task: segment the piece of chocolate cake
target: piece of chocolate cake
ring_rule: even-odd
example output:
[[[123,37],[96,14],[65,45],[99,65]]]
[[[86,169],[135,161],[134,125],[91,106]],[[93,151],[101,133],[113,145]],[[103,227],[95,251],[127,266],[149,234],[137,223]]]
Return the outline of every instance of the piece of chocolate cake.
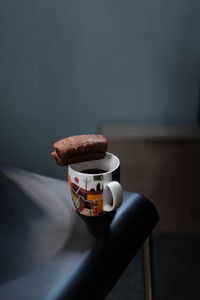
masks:
[[[87,135],[81,135],[68,137],[58,141],[53,144],[54,151],[50,154],[55,158],[57,164],[60,166],[63,166],[75,163],[105,158],[107,147],[107,140],[105,136],[93,134],[89,134]]]

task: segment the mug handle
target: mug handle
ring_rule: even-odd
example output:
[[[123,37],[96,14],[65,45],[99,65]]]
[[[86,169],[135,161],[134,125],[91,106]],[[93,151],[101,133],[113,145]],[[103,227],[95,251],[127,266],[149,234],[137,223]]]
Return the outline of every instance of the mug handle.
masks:
[[[106,192],[109,191],[107,192],[111,193],[112,199],[112,204],[109,203],[108,197],[105,197],[103,208],[103,209],[105,212],[109,212],[114,210],[120,206],[122,202],[123,196],[123,191],[122,187],[119,182],[115,181],[114,181],[107,183],[105,187]]]

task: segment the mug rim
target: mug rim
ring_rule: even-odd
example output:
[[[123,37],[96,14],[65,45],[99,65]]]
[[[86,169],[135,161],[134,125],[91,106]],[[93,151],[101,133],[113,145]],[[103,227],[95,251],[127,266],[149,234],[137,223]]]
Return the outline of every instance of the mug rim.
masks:
[[[107,155],[111,157],[113,156],[116,160],[117,162],[117,166],[111,170],[110,170],[106,172],[101,173],[97,173],[93,174],[95,173],[90,174],[78,171],[73,168],[73,164],[72,164],[68,165],[68,173],[71,169],[74,172],[78,173],[76,174],[91,176],[96,176],[109,174],[115,171],[120,165],[120,161],[118,157],[112,153],[110,152],[106,152],[106,156],[101,160],[105,159],[105,158]],[[74,164],[75,166],[76,164],[76,163]],[[88,162],[90,162],[89,160]]]

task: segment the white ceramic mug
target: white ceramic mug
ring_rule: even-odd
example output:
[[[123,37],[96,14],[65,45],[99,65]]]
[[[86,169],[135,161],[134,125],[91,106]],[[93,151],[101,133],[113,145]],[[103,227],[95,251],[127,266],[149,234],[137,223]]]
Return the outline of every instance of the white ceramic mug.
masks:
[[[111,153],[107,152],[105,158],[97,160],[83,162],[69,165],[68,172],[68,181],[73,203],[78,213],[88,216],[98,216],[103,215],[116,209],[121,205],[123,196],[123,191],[121,186],[119,182],[120,180],[120,162],[118,158]]]

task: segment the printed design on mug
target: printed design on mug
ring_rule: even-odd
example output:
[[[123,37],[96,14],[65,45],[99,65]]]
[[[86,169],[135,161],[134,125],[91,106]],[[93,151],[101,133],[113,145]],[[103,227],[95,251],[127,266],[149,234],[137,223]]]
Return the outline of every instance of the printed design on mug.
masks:
[[[103,214],[103,184],[102,179],[103,181],[103,175],[96,175],[88,177],[86,176],[77,180],[77,177],[71,178],[69,174],[68,175],[68,180],[71,192],[72,198],[73,201],[77,211],[82,214],[90,216],[97,216]]]

